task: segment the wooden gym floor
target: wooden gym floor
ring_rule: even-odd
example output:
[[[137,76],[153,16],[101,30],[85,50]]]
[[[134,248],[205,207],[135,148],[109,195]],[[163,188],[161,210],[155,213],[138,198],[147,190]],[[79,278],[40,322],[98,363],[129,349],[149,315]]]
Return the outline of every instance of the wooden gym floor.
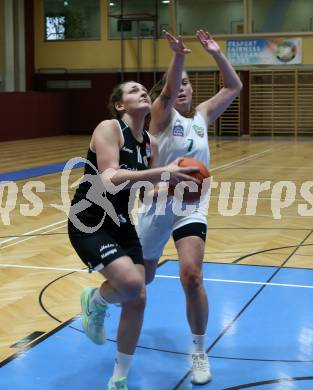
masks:
[[[62,208],[54,205],[62,205],[60,186],[61,180],[61,169],[56,165],[73,157],[85,156],[90,136],[65,136],[58,137],[0,143],[0,180],[10,182],[0,186],[1,205],[0,224],[0,317],[0,362],[21,351],[34,340],[53,330],[60,324],[80,314],[79,295],[82,288],[101,280],[96,274],[74,272],[85,268],[68,242],[66,223],[68,203]],[[211,153],[211,170],[218,187],[212,190],[208,218],[209,227],[206,245],[205,261],[215,263],[231,263],[313,269],[313,216],[309,190],[312,178],[313,151],[311,139],[237,139],[212,139],[210,143]],[[258,199],[248,191],[251,182],[268,182],[271,189],[261,192]],[[30,181],[42,182],[37,188],[34,211],[33,201],[28,200],[25,185]],[[175,249],[171,240],[166,247],[162,259],[178,259]],[[82,171],[79,167],[71,172],[70,178],[71,184],[81,177]],[[243,195],[234,192],[234,182],[241,182],[245,186]],[[247,210],[257,200],[256,215],[247,215]],[[228,206],[227,183],[232,183]],[[29,205],[29,211],[39,215],[25,216],[27,209],[25,205]],[[231,212],[232,201],[239,210]],[[288,207],[279,209],[279,201]],[[283,183],[286,189],[280,193]]]

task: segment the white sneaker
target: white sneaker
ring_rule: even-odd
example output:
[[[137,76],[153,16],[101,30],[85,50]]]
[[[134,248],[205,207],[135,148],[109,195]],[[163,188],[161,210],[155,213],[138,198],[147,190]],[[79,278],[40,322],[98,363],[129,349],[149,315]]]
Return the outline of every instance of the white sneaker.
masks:
[[[113,379],[113,377],[110,378],[108,385],[108,389],[106,390],[128,390],[126,384],[126,378],[124,377],[117,380]]]
[[[202,353],[192,353],[192,371],[191,382],[194,384],[205,384],[209,382],[212,378],[209,361],[208,360],[208,355],[204,352],[200,352]]]

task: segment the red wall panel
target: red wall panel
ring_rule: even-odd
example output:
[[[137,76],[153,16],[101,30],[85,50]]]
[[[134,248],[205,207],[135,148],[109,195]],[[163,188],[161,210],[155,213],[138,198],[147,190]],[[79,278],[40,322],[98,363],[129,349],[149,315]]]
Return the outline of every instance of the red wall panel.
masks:
[[[34,74],[35,86],[37,91],[21,92],[8,92],[0,93],[0,141],[70,134],[91,134],[98,123],[111,117],[107,107],[110,95],[115,85],[119,83],[119,72],[109,74]],[[53,91],[47,89],[47,80],[91,80],[91,88],[76,88]],[[140,80],[149,90],[153,83],[153,73],[141,73]],[[124,80],[136,80],[137,73],[127,73]]]
[[[15,93],[4,92],[0,94],[0,112],[1,116],[0,127],[0,141],[21,139],[50,136],[61,135],[68,134],[69,124],[69,99],[66,93],[21,92]]]
[[[100,74],[92,73],[74,73],[51,74],[39,73],[35,74],[35,86],[36,90],[47,91],[47,81],[52,80],[66,81],[73,80],[87,80],[91,82],[91,88],[81,89],[64,89],[63,92],[67,92],[69,97],[69,132],[72,134],[91,134],[98,123],[112,117],[108,110],[108,104],[110,95],[113,89],[120,81],[120,75],[117,71],[116,73],[104,73]],[[140,82],[149,89],[153,86],[153,72],[142,72],[140,75]],[[136,80],[138,73],[125,73],[125,80]]]

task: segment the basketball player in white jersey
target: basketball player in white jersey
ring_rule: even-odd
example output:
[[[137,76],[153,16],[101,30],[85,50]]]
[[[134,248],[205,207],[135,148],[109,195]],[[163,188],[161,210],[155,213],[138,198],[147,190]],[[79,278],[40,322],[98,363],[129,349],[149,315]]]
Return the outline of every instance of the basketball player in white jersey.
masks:
[[[165,35],[173,52],[173,57],[166,75],[152,90],[150,94],[153,101],[149,131],[159,140],[159,151],[158,162],[160,166],[165,165],[179,156],[188,156],[202,161],[208,167],[210,163],[210,157],[207,133],[208,126],[213,122],[225,111],[240,92],[242,87],[241,81],[227,59],[209,33],[199,30],[196,35],[204,50],[210,54],[216,62],[223,77],[224,87],[214,96],[198,105],[192,114],[191,110],[192,96],[193,90],[184,67],[185,55],[191,52],[185,46],[181,37],[177,39],[166,31]],[[146,271],[146,282],[150,283],[154,277],[158,261],[169,238],[172,234],[178,254],[180,263],[180,278],[186,296],[187,316],[192,334],[193,343],[192,356],[192,382],[196,384],[205,384],[211,380],[210,368],[205,348],[206,344],[206,332],[208,317],[208,300],[203,284],[202,264],[203,260],[207,227],[207,218],[208,196],[201,197],[195,210],[188,215],[178,215],[174,211],[175,197],[168,196],[165,215],[157,215],[155,206],[150,208],[143,206],[138,219],[138,233],[143,249]]]

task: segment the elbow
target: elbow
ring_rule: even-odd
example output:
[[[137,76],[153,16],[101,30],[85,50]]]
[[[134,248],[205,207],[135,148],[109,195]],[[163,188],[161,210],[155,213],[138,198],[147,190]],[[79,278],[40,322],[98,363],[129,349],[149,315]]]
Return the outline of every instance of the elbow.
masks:
[[[242,80],[238,80],[238,84],[235,89],[236,95],[237,96],[239,95],[243,87],[243,85],[241,81]]]
[[[243,87],[243,85],[241,81],[239,79],[237,85],[232,88],[232,94],[234,98],[238,96],[239,96],[240,93]]]

